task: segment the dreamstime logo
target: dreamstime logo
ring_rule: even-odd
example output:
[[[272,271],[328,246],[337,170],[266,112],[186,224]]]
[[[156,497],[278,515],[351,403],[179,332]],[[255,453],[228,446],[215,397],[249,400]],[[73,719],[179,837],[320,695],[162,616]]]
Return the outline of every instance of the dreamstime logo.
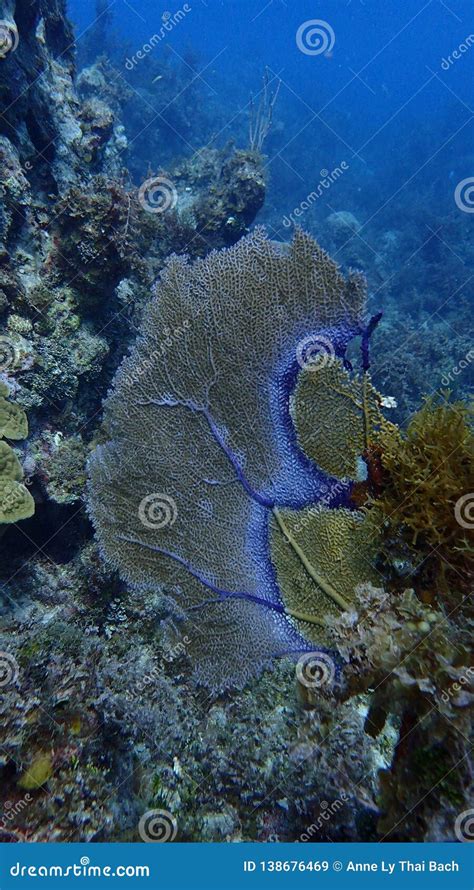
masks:
[[[139,519],[146,528],[153,529],[163,528],[167,526],[173,526],[177,518],[178,512],[176,503],[172,497],[162,493],[153,493],[144,497],[139,504],[138,513]]]
[[[176,189],[171,181],[163,176],[158,176],[147,179],[140,187],[138,191],[138,200],[144,210],[150,213],[164,213],[169,210],[173,210],[177,206],[178,196]]]
[[[338,811],[343,808],[344,803],[348,801],[348,795],[343,791],[339,797],[330,803],[325,800],[321,801],[320,808],[320,813],[316,820],[300,835],[299,841],[304,843],[310,841],[312,837],[324,827],[325,823],[329,822]]]
[[[165,843],[173,841],[177,833],[177,823],[175,818],[169,811],[159,809],[157,810],[149,810],[142,816],[139,822],[138,829],[141,839],[145,842]]]
[[[298,29],[296,33],[296,43],[299,50],[306,55],[318,55],[332,52],[335,42],[335,34],[333,29],[326,21],[317,19],[305,21]]]
[[[317,518],[321,513],[322,508],[330,506],[331,501],[348,489],[348,483],[340,480],[321,487],[321,495],[316,506],[309,507],[304,511],[302,511],[302,517],[295,521],[292,527],[293,536],[299,534],[310,525],[313,518]],[[292,546],[291,540],[286,536],[284,536],[285,543]]]
[[[297,219],[314,204],[318,200],[323,196],[325,190],[329,189],[334,182],[349,168],[349,164],[345,161],[341,161],[340,165],[335,167],[330,171],[324,168],[320,172],[321,179],[314,190],[307,195],[305,199],[300,202],[299,206],[294,208],[288,216],[284,216],[282,222],[285,227],[290,227],[292,224],[297,226]]]
[[[164,667],[170,664],[177,659],[183,656],[187,652],[186,648],[191,642],[190,636],[184,635],[181,642],[180,641],[163,653],[159,666],[155,666],[146,674],[137,681],[126,693],[126,697],[129,702],[136,702],[143,694],[147,688],[154,683],[158,683],[163,676]]]
[[[441,68],[444,70],[448,70],[457,61],[462,58],[462,55],[466,53],[474,44],[474,34],[469,34],[464,41],[459,44],[457,49],[454,50],[447,58],[443,58],[441,62]]]
[[[474,349],[470,349],[466,354],[464,358],[446,374],[444,374],[441,380],[441,384],[447,387],[450,383],[454,382],[453,377],[459,376],[465,368],[469,367],[470,363],[474,360]]]
[[[184,3],[182,7],[173,13],[169,11],[162,12],[161,20],[162,24],[158,31],[151,35],[147,42],[129,58],[126,59],[125,66],[126,70],[131,70],[160,44],[175,27],[182,22],[186,15],[192,10],[188,3]]]
[[[467,529],[474,528],[474,492],[472,493],[467,493],[459,498],[456,503],[454,512],[456,520],[460,526]]]
[[[327,653],[321,652],[311,652],[304,655],[298,660],[295,671],[298,681],[307,688],[319,688],[323,686],[330,685],[334,682],[335,672],[335,665],[333,660]]]
[[[474,842],[474,809],[470,809],[459,814],[455,822],[454,830],[457,838],[460,842]]]
[[[148,357],[143,360],[138,367],[134,368],[131,373],[124,372],[124,379],[128,385],[137,384],[143,375],[151,371],[152,373],[160,356],[165,358],[167,351],[178,345],[180,341],[191,328],[191,320],[185,319],[181,325],[172,330],[166,326],[163,330],[163,339]]]
[[[4,830],[10,828],[14,822],[16,817],[21,814],[22,810],[32,801],[32,796],[27,792],[24,797],[18,801],[13,802],[8,799],[4,804],[4,811],[0,817],[0,829]]]
[[[455,189],[454,194],[455,202],[458,208],[464,212],[470,213],[474,213],[474,177],[471,176],[466,178],[458,183]]]
[[[0,59],[5,58],[10,52],[14,52],[17,48],[19,41],[19,37],[18,30],[14,22],[3,19],[0,22]]]
[[[0,372],[8,371],[13,368],[18,364],[19,358],[17,348],[7,336],[1,335],[0,338]]]
[[[9,653],[0,650],[0,687],[4,687],[15,683],[18,677],[19,669],[16,659]]]
[[[445,704],[449,702],[451,698],[456,698],[461,692],[462,694],[464,686],[471,686],[474,682],[474,667],[466,667],[465,673],[459,676],[457,681],[453,682],[448,688],[442,692],[441,699]]]
[[[332,364],[335,358],[335,350],[332,342],[325,336],[314,334],[303,338],[297,345],[296,352],[296,356],[298,364],[302,369],[308,369],[312,371],[320,370],[326,366]]]

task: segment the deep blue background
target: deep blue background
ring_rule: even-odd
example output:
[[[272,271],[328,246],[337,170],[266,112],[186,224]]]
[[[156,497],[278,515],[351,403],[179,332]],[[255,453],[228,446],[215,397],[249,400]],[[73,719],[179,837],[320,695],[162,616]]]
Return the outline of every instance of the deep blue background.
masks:
[[[348,209],[368,218],[400,189],[423,195],[434,186],[442,210],[452,210],[452,191],[459,180],[473,173],[466,160],[474,141],[473,115],[474,47],[445,72],[440,65],[474,29],[471,3],[466,0],[331,0],[321,3],[305,0],[191,0],[191,12],[139,65],[144,67],[166,55],[178,64],[189,49],[194,53],[189,74],[200,94],[195,106],[200,113],[218,110],[214,128],[204,132],[197,127],[177,127],[176,139],[184,156],[215,137],[215,145],[232,136],[241,144],[247,123],[249,94],[259,90],[265,64],[282,79],[273,132],[266,144],[270,181],[268,199],[280,215],[296,206],[320,179],[319,170],[331,169],[343,159],[352,163],[350,177],[353,198],[341,201],[347,184],[340,191],[340,209]],[[163,11],[174,13],[183,4],[148,0],[110,0],[108,30],[125,43],[115,62],[118,76],[130,79],[124,63],[160,28]],[[331,55],[306,56],[297,48],[295,34],[300,23],[316,17],[328,21],[337,38]],[[94,0],[70,0],[70,10],[80,46],[97,13]],[[153,109],[143,104],[144,127],[152,118]],[[170,106],[186,97],[173,95],[170,89]]]

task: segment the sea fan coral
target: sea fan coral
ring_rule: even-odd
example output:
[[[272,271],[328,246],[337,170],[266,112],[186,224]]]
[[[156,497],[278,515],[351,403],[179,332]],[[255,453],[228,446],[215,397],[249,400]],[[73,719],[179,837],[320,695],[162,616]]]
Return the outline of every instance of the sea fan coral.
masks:
[[[310,237],[298,230],[290,247],[270,241],[260,228],[231,248],[217,251],[189,266],[185,258],[173,257],[167,265],[145,319],[140,340],[119,371],[106,405],[106,420],[112,440],[97,449],[90,460],[89,507],[105,557],[127,581],[137,585],[166,583],[178,586],[180,602],[197,622],[190,634],[198,679],[216,688],[243,683],[278,653],[311,648],[292,613],[299,611],[294,601],[288,603],[270,556],[269,539],[285,535],[295,553],[300,552],[291,534],[287,535],[285,510],[299,510],[319,504],[332,480],[310,460],[299,446],[291,413],[291,397],[299,372],[328,362],[337,370],[351,338],[364,332],[365,281],[358,273],[345,280],[332,260]],[[160,347],[165,329],[183,331],[180,341],[164,352]],[[317,588],[333,606],[332,585],[324,583]],[[371,577],[369,567],[353,574],[358,582]],[[345,511],[341,511],[340,524],[344,538],[347,533]],[[337,506],[343,506],[347,487],[342,484]],[[320,604],[320,622],[324,616],[324,604]]]
[[[358,479],[361,455],[377,444],[382,433],[389,435],[398,429],[384,417],[381,411],[381,398],[371,383],[367,374],[357,377],[348,373],[340,361],[308,367],[300,374],[295,390],[292,412],[299,443],[307,455],[326,472],[340,478]]]

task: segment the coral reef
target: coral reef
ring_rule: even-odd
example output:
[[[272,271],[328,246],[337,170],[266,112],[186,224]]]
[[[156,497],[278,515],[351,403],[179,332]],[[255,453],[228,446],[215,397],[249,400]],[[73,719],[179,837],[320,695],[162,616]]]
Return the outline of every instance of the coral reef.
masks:
[[[394,738],[388,727],[375,747],[363,730],[367,706],[362,698],[341,705],[336,713],[330,701],[321,701],[319,711],[302,712],[295,695],[294,666],[286,660],[238,695],[212,701],[192,693],[187,638],[163,633],[162,617],[170,610],[165,599],[149,590],[122,595],[110,578],[99,577],[96,549],[90,545],[66,565],[25,566],[9,586],[16,604],[0,639],[0,649],[17,663],[11,682],[3,688],[1,704],[2,785],[1,810],[15,809],[15,817],[8,825],[11,840],[64,841],[140,840],[137,829],[140,816],[151,807],[164,807],[176,815],[179,841],[261,840],[280,841],[315,840],[371,838],[374,829],[377,769],[389,765]],[[43,598],[32,602],[23,593],[33,588],[34,573]],[[329,804],[335,810],[329,822],[319,818]],[[27,806],[20,811],[13,805],[26,798]]]
[[[403,427],[418,409],[423,397],[431,395],[433,390],[450,389],[455,398],[468,400],[472,389],[474,366],[474,355],[470,333],[471,306],[467,299],[460,299],[456,303],[456,312],[451,312],[447,318],[441,318],[421,306],[420,294],[409,290],[411,316],[390,303],[374,339],[372,352],[373,362],[372,372],[375,385],[384,393],[396,395],[396,404],[392,413],[393,419]]]
[[[469,755],[472,747],[472,706],[474,702],[474,670],[471,659],[472,620],[467,617],[467,600],[448,614],[438,608],[422,604],[411,589],[395,596],[369,585],[357,589],[353,612],[336,617],[333,626],[334,642],[345,661],[345,697],[371,690],[366,730],[375,737],[380,733],[389,714],[398,720],[398,737],[391,765],[382,771],[377,802],[379,809],[378,828],[379,838],[397,841],[441,841],[453,838],[453,827],[458,814],[468,809],[474,785]]]
[[[262,203],[265,190],[261,158],[228,145],[225,149],[206,149],[158,174],[146,173],[146,164],[135,170],[137,183],[127,170],[130,115],[124,113],[134,93],[122,79],[113,78],[113,67],[105,55],[77,71],[71,29],[62,0],[10,3],[11,26],[18,31],[18,46],[1,61],[0,93],[5,111],[0,118],[0,314],[4,325],[0,353],[0,367],[19,405],[28,411],[32,432],[27,445],[35,493],[53,520],[56,504],[73,504],[84,472],[77,464],[79,439],[83,444],[84,461],[88,444],[97,434],[102,399],[138,325],[152,285],[169,253],[186,251],[192,256],[204,255],[209,249],[234,242],[251,222]],[[157,176],[171,177],[170,188],[176,192],[176,206],[163,211],[148,202],[148,188],[153,189]],[[60,439],[62,460],[70,443],[76,481],[54,478],[50,457]],[[29,526],[33,540],[42,535],[39,526]],[[177,336],[173,330],[162,337],[165,343]],[[210,219],[210,196],[216,211]]]
[[[465,399],[473,367],[467,270],[473,258],[467,214],[439,210],[439,178],[414,202],[413,186],[378,214],[380,182],[355,158],[314,181],[335,132],[349,130],[349,115],[321,131],[308,152],[293,152],[301,122],[294,107],[268,130],[285,92],[267,70],[258,102],[228,126],[228,108],[204,82],[196,54],[159,47],[143,65],[126,65],[135,48],[118,44],[107,3],[98,2],[99,17],[76,47],[64,0],[7,0],[2,12],[19,44],[0,58],[0,638],[0,842],[140,841],[139,819],[150,807],[170,810],[182,841],[453,841],[456,816],[468,808],[472,785],[472,609],[469,586],[472,433]],[[267,169],[278,158],[285,126],[285,159],[308,176],[311,191],[297,212],[318,241],[298,231],[291,245],[269,240],[260,228],[247,235],[258,213],[278,239],[282,214],[302,197]],[[369,352],[368,341],[380,315],[365,319],[366,283],[358,267],[368,273],[370,311],[385,310]],[[84,506],[88,455],[92,471],[91,504],[98,544]],[[419,414],[420,397],[438,389],[455,391],[427,401]],[[391,155],[385,181],[396,192]]]

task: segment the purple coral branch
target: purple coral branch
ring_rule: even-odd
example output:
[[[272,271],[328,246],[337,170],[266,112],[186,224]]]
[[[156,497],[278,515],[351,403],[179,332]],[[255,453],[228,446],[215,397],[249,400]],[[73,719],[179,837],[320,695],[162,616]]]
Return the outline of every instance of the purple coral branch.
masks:
[[[217,443],[224,452],[232,465],[236,473],[238,479],[249,496],[261,506],[271,509],[275,506],[275,502],[267,498],[255,491],[246,478],[238,462],[236,457],[232,451],[227,445],[224,439],[220,433],[210,413],[206,408],[198,409],[206,419],[213,437]]]
[[[370,350],[369,343],[371,335],[382,317],[383,312],[380,312],[373,316],[372,316],[368,324],[362,334],[361,350],[362,354],[362,368],[363,372],[369,371],[370,365]]]
[[[132,536],[124,535],[118,535],[117,538],[127,543],[136,544],[157,553],[170,558],[186,569],[190,574],[204,586],[211,590],[220,598],[216,600],[208,600],[190,608],[186,611],[191,611],[216,602],[221,602],[228,599],[243,599],[268,608],[281,614],[285,614],[285,609],[282,605],[274,603],[256,595],[241,591],[229,591],[219,588],[203,575],[200,571],[196,569],[186,560],[181,557],[177,554],[155,545],[150,544]]]
[[[236,456],[225,441],[208,409],[204,407],[200,407],[194,404],[168,398],[165,399],[150,399],[139,404],[152,404],[162,407],[175,407],[180,406],[188,409],[194,413],[199,413],[203,415],[207,422],[212,435],[218,445],[225,454],[236,473],[237,478],[246,492],[257,504],[271,510],[275,505],[275,502],[256,491],[250,484],[245,476]]]

